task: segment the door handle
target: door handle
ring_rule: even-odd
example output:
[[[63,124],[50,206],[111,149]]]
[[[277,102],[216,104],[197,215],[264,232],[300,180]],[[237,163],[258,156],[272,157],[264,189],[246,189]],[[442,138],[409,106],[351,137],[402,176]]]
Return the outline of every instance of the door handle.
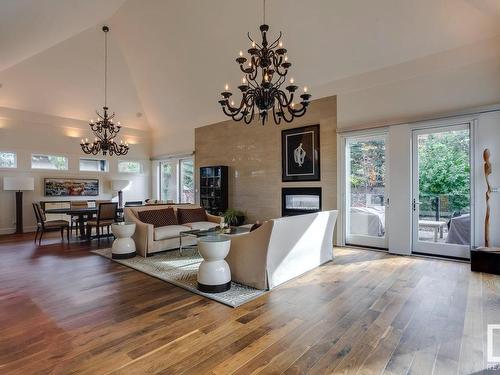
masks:
[[[422,202],[417,202],[415,197],[414,199],[413,197],[413,204],[412,202],[413,211],[416,211],[417,204],[418,205],[422,204],[420,203]]]

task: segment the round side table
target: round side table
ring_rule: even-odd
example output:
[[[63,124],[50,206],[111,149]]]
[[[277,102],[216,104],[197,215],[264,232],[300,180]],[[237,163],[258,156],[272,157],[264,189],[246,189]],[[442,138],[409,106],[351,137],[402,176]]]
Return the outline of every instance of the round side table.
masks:
[[[136,248],[134,240],[131,238],[134,233],[136,228],[136,224],[132,222],[119,222],[111,225],[112,232],[116,238],[112,245],[112,259],[126,259],[134,257],[136,254]]]
[[[231,272],[228,264],[224,259],[229,253],[231,241],[229,237],[220,235],[201,237],[198,240],[198,250],[200,254],[204,259],[199,267],[197,279],[198,285],[198,289],[203,292],[210,293],[218,293],[226,291],[231,288]]]

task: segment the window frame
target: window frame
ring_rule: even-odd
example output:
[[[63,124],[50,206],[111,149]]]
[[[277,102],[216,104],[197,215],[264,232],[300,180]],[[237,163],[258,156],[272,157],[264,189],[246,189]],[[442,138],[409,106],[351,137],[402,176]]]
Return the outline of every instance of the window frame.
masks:
[[[14,156],[14,166],[10,167],[8,166],[4,166],[0,165],[0,169],[10,170],[15,169],[19,168],[18,167],[17,152],[4,150],[0,150],[0,154],[13,154]]]
[[[117,161],[117,172],[121,174],[129,174],[138,175],[144,173],[144,166],[142,161],[138,160],[130,160],[122,159]],[[138,172],[130,171],[121,171],[120,168],[120,164],[122,164],[123,163],[138,163],[139,165],[139,170]]]
[[[96,158],[86,157],[80,157],[79,160],[79,171],[82,172],[90,172],[105,173],[109,173],[109,160],[105,159]],[[105,170],[82,170],[81,166],[81,162],[82,160],[95,161],[104,161],[105,163]]]
[[[69,156],[61,154],[56,154],[36,153],[31,153],[30,160],[30,169],[34,170],[38,170],[59,171],[69,171],[69,168],[70,160]],[[39,156],[56,157],[60,157],[65,158],[66,162],[65,168],[64,169],[52,168],[38,168],[33,166],[33,157],[35,156]]]

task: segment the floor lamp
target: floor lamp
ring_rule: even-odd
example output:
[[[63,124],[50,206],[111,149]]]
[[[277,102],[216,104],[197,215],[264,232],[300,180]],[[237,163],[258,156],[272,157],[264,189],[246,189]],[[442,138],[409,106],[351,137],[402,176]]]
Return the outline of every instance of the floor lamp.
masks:
[[[23,191],[34,191],[34,177],[4,177],[4,184],[3,189],[6,191],[16,191],[16,234],[23,234],[23,204],[22,200],[23,196]]]
[[[130,182],[127,180],[112,180],[111,183],[111,187],[112,191],[116,191],[118,194],[118,205],[119,207],[123,207],[123,190],[128,186]]]

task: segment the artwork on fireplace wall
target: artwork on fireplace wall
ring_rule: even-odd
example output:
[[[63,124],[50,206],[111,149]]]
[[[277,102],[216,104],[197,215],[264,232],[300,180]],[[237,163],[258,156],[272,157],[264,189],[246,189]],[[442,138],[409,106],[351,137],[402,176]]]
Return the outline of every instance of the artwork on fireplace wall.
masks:
[[[44,196],[99,196],[99,179],[83,179],[61,178],[44,178]]]
[[[304,127],[282,130],[282,182],[295,181],[320,181],[320,152],[319,125],[313,125]]]

